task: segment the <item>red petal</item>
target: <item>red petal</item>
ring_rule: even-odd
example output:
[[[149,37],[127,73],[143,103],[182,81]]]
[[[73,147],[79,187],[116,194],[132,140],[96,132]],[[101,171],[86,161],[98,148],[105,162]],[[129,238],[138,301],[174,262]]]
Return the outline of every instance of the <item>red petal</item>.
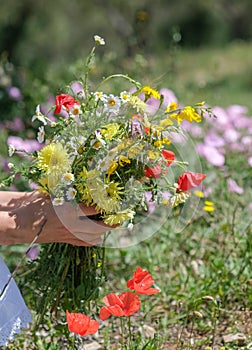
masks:
[[[205,174],[190,172],[186,172],[180,176],[177,183],[178,183],[178,187],[177,190],[180,191],[187,191],[191,189],[199,186],[201,182],[205,179],[206,175]]]
[[[144,287],[147,288],[148,288],[153,285],[154,281],[151,275],[149,273],[145,276],[144,277],[139,284]]]
[[[102,321],[103,319],[103,321],[107,319],[111,316],[111,314],[107,307],[102,307],[100,310],[99,316]]]
[[[89,331],[89,327],[91,319],[87,315],[79,313],[69,313],[67,309],[66,313],[66,317],[69,331],[79,335],[84,336],[88,334],[90,334]]]
[[[160,290],[156,288],[142,288],[138,286],[136,286],[135,291],[138,294],[143,294],[150,295],[155,294],[159,292],[160,292]]]
[[[105,304],[108,308],[110,306],[119,305],[121,307],[123,307],[123,304],[119,297],[115,293],[111,293],[109,294],[103,298],[103,300]]]
[[[111,306],[107,308],[110,313],[114,316],[124,316],[124,312],[123,310],[124,306],[122,307],[118,305],[113,305],[115,306]]]
[[[88,334],[94,334],[98,331],[99,327],[99,322],[95,320],[90,320],[90,321],[88,329]]]
[[[124,314],[125,316],[129,316],[133,314],[137,311],[139,310],[141,304],[140,300],[138,296],[131,292],[123,292],[125,293],[121,293],[119,296],[122,301],[124,305]]]
[[[152,168],[148,167],[145,168],[145,176],[149,178],[158,178],[160,177],[162,172],[162,167],[161,169],[160,165],[156,165]]]
[[[133,278],[127,281],[127,287],[132,290],[134,290],[134,279]]]
[[[69,110],[75,105],[73,104],[78,104],[79,106],[79,102],[77,101],[71,96],[67,94],[61,94],[56,96],[55,101],[56,107],[54,111],[54,115],[55,114],[61,113],[60,112],[63,105],[67,110]]]
[[[171,151],[167,150],[163,150],[162,153],[163,157],[167,160],[169,166],[175,159],[175,153]]]

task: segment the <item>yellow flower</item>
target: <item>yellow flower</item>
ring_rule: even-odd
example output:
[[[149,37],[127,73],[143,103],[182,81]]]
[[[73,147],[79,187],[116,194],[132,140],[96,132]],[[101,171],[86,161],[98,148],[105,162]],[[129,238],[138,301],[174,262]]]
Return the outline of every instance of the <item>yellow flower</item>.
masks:
[[[161,140],[156,141],[154,142],[154,146],[157,148],[161,148],[163,144]]]
[[[49,175],[50,174],[55,175],[62,174],[68,171],[71,165],[70,161],[68,157],[67,149],[64,148],[61,143],[52,143],[48,145],[47,145],[41,149],[38,153],[37,162],[37,167],[41,170]]]
[[[55,188],[61,180],[63,174],[70,170],[71,163],[66,149],[62,145],[61,143],[52,143],[47,145],[41,149],[38,153],[37,162],[37,167],[41,170],[47,175],[42,177],[44,177],[43,182],[47,182],[47,187],[54,193]]]
[[[213,212],[215,210],[214,205],[214,203],[210,201],[206,201],[204,202],[205,206],[203,208],[204,211],[209,212]]]
[[[132,107],[136,109],[136,111],[142,114],[144,114],[146,112],[147,108],[147,104],[138,97],[136,96],[131,95],[129,101],[130,105],[132,105]]]
[[[89,192],[91,195],[93,202],[96,206],[97,210],[102,211],[100,212],[106,213],[117,212],[119,209],[119,203],[117,199],[113,198],[110,197],[109,194],[106,189],[106,186],[99,177],[95,177],[97,178],[93,178],[87,179],[87,188]]]
[[[196,111],[193,107],[189,106],[186,106],[182,111],[180,114],[184,117],[182,118],[185,119],[189,121],[190,122],[194,121],[199,122],[201,122],[201,117]]]
[[[114,173],[118,166],[117,162],[112,162],[112,163],[109,167],[107,171],[108,176],[108,180],[113,173]]]
[[[123,193],[123,187],[119,187],[121,186],[119,184],[112,181],[106,186],[106,190],[110,198],[116,200],[120,199],[120,195],[124,194]]]
[[[144,86],[140,91],[144,93],[147,98],[154,97],[156,99],[160,99],[160,95],[158,91],[153,89],[149,86]]]
[[[160,125],[163,127],[165,127],[173,125],[173,123],[170,117],[168,117],[160,121]]]
[[[199,190],[197,190],[193,192],[195,196],[200,198],[204,198],[205,196],[203,192]]]
[[[141,153],[142,149],[143,151],[144,145],[142,144],[135,144],[135,145],[130,147],[127,151],[127,154],[130,159],[134,158],[136,156]]]
[[[172,102],[167,106],[166,111],[166,113],[170,113],[172,111],[178,110],[178,104],[176,102]]]
[[[44,177],[46,176],[42,177],[39,180],[39,184],[38,182],[39,187],[38,189],[40,193],[44,193],[48,194],[49,193],[48,186],[48,177]]]
[[[123,167],[126,165],[123,163],[127,163],[130,164],[131,163],[130,159],[123,155],[121,155],[120,154],[119,159],[118,161],[120,166]]]
[[[120,127],[120,125],[116,123],[112,123],[107,125],[103,127],[102,126],[101,133],[105,140],[110,140],[117,134]]]
[[[104,223],[108,225],[113,226],[111,225],[121,224],[126,221],[131,220],[134,218],[135,213],[134,211],[130,209],[126,209],[126,210],[121,211],[114,214],[105,215],[104,218]]]

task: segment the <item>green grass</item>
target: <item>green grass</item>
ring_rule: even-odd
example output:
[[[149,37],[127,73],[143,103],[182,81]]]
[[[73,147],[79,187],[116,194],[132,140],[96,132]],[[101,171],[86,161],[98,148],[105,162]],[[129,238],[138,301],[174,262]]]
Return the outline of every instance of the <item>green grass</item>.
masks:
[[[189,102],[194,98],[198,100],[206,99],[210,105],[219,105],[225,107],[231,104],[238,104],[248,106],[251,111],[252,105],[251,101],[252,85],[252,70],[250,58],[252,53],[252,45],[245,43],[235,43],[222,49],[210,50],[204,49],[192,52],[193,53],[181,51],[178,56],[178,60],[176,69],[177,75],[176,89],[182,97],[186,95]]]

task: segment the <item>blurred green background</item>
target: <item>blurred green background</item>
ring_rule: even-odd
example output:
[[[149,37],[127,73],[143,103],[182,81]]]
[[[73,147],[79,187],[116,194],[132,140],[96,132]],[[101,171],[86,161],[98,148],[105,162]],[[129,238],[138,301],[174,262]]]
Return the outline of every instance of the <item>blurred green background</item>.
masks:
[[[227,106],[232,103],[247,105],[252,110],[251,94],[252,82],[251,52],[252,24],[251,20],[252,6],[251,0],[154,0],[134,0],[129,1],[121,0],[58,0],[54,1],[44,0],[10,0],[2,1],[0,15],[0,119],[13,119],[17,114],[23,118],[31,114],[37,104],[48,96],[49,92],[54,93],[68,81],[80,76],[83,68],[83,63],[93,44],[93,35],[98,34],[106,39],[106,47],[101,47],[98,51],[97,64],[92,76],[94,82],[113,73],[126,73],[156,88],[167,87],[173,90],[183,103],[194,103],[200,100],[206,100],[212,105]],[[18,87],[22,94],[22,101],[17,102],[7,91],[12,86]]]

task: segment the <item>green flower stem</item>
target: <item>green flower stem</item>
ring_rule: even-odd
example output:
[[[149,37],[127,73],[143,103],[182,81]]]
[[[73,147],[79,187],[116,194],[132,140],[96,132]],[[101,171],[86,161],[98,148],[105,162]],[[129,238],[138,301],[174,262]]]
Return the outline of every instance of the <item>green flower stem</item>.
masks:
[[[103,79],[103,81],[96,87],[98,88],[103,84],[109,80],[115,78],[121,78],[125,79],[129,81],[137,87],[138,89],[141,88],[141,84],[140,83],[136,81],[132,78],[127,75],[121,74],[114,74],[112,75],[111,75]]]
[[[128,345],[130,350],[132,347],[132,339],[131,324],[131,319],[129,315],[128,320]]]

